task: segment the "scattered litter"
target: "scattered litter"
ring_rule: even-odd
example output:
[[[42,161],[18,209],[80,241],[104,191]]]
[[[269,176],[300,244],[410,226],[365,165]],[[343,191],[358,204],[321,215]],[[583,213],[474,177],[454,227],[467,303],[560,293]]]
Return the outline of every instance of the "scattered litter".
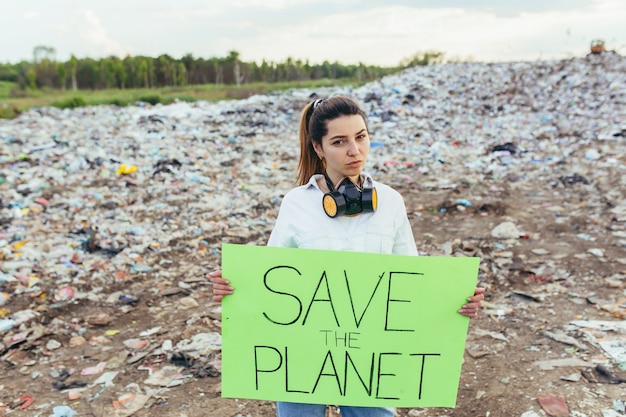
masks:
[[[593,383],[618,384],[626,383],[626,377],[618,374],[602,364],[599,364],[594,367],[595,368],[583,370],[582,374],[588,382]]]
[[[626,334],[626,321],[614,321],[592,320],[575,320],[570,323],[578,327],[588,329],[594,329],[598,330],[602,332],[609,332],[609,331]]]
[[[139,336],[144,337],[150,336],[156,334],[161,330],[161,326],[156,326],[140,333],[139,332]]]
[[[587,251],[597,257],[601,258],[604,257],[604,250],[599,248],[591,248]]]
[[[519,238],[522,234],[514,223],[510,222],[505,222],[500,224],[495,228],[491,232],[491,236],[498,238],[511,239],[515,239]]]
[[[106,414],[115,417],[126,417],[131,416],[145,407],[148,402],[152,397],[151,395],[130,393],[128,394],[123,394],[112,404],[113,410]]]
[[[102,373],[104,371],[106,364],[105,362],[100,362],[95,366],[86,368],[81,371],[81,375],[85,376],[92,375],[98,375]]]
[[[72,408],[68,406],[55,406],[53,409],[53,417],[72,417],[78,414]]]
[[[106,386],[110,386],[113,385],[113,379],[117,376],[119,372],[117,371],[109,371],[104,373],[97,378],[92,384],[93,386],[103,384]]]
[[[215,332],[213,333],[201,333],[194,335],[191,339],[183,340],[176,345],[177,349],[195,358],[198,358],[202,356],[207,356],[212,352],[221,350],[222,342],[220,333]]]
[[[180,367],[172,366],[165,366],[153,372],[146,380],[142,381],[148,385],[152,385],[164,387],[170,387],[180,385],[185,377],[183,375]]]
[[[571,373],[573,374],[565,375],[561,376],[560,379],[566,381],[573,382],[577,382],[581,379],[582,375],[579,373]]]
[[[16,407],[19,410],[25,410],[29,407],[35,402],[35,398],[30,395],[26,394],[21,396],[15,401],[14,401],[12,409]]]
[[[563,396],[559,396],[550,394],[545,394],[543,395],[538,395],[537,399],[539,402],[542,408],[549,416],[564,417],[569,416],[570,414],[568,407]]]
[[[587,348],[583,343],[572,337],[562,332],[558,332],[542,331],[542,334],[555,340],[562,343],[574,346],[581,350],[586,350]]]
[[[477,329],[473,332],[478,336],[489,336],[494,339],[503,341],[508,342],[508,338],[501,333],[494,332],[481,329]]]
[[[605,321],[575,321],[571,323],[580,327],[582,331],[594,345],[599,346],[609,357],[613,359],[620,369],[626,370],[626,321],[615,322]]]
[[[577,358],[566,358],[564,359],[558,359],[537,361],[533,364],[544,370],[550,370],[559,367],[589,367],[593,364]]]
[[[559,311],[559,303],[575,303],[575,320],[563,331],[553,328],[542,335],[565,345],[562,354],[574,356],[534,362],[539,369],[581,368],[580,374],[566,370],[560,378],[580,387],[580,377],[600,383],[621,383],[625,360],[626,204],[625,116],[626,59],[616,54],[551,62],[461,63],[415,67],[362,86],[293,90],[222,102],[179,102],[169,105],[93,106],[73,109],[39,108],[25,111],[15,120],[0,120],[0,364],[23,373],[30,383],[41,383],[51,376],[53,403],[69,400],[82,416],[109,404],[106,415],[128,416],[148,406],[161,392],[184,383],[189,378],[218,377],[221,373],[221,309],[210,301],[211,287],[205,275],[220,264],[221,243],[266,244],[284,194],[293,184],[299,149],[297,138],[298,110],[315,95],[347,94],[362,102],[372,139],[366,170],[382,182],[427,198],[408,208],[412,221],[436,224],[449,234],[441,244],[439,233],[416,232],[420,255],[480,256],[479,281],[490,293],[481,311],[484,321],[473,321],[469,336],[480,340],[466,352],[475,359],[517,348],[517,329],[527,325],[538,335]],[[148,379],[133,393],[112,383],[125,366],[149,371]],[[611,323],[585,320],[589,311],[615,319]],[[484,228],[471,233],[462,226],[483,220]],[[533,355],[545,351],[539,343],[522,349]],[[586,292],[590,284],[603,287],[596,295]],[[38,397],[39,414],[51,412]],[[2,392],[20,398],[7,383]],[[509,206],[513,194],[519,206]],[[58,417],[74,410],[60,409]],[[537,417],[530,410],[523,417]]]

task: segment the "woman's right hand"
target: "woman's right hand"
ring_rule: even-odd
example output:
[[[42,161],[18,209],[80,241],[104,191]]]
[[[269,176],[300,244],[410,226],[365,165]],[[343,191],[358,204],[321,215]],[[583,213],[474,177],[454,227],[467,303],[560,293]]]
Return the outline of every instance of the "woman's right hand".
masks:
[[[209,273],[209,278],[213,285],[213,301],[221,302],[224,297],[233,293],[233,287],[230,286],[228,280],[222,277],[222,270],[217,270]]]

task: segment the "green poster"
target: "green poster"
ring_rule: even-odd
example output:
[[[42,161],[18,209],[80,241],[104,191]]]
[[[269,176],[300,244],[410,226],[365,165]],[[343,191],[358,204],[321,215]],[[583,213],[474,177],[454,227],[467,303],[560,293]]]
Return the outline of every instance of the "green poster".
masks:
[[[230,280],[235,292],[223,300],[222,396],[227,397],[341,405],[413,407],[455,407],[469,319],[456,312],[476,287],[479,258],[459,257],[406,256],[224,244],[222,261],[223,276]]]

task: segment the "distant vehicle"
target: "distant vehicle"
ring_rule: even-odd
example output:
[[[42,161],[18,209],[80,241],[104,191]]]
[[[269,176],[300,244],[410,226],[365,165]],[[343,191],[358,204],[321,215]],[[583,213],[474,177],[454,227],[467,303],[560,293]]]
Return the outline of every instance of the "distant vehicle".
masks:
[[[601,54],[605,52],[606,52],[605,46],[604,45],[604,41],[601,39],[596,39],[591,42],[590,51],[593,54]]]

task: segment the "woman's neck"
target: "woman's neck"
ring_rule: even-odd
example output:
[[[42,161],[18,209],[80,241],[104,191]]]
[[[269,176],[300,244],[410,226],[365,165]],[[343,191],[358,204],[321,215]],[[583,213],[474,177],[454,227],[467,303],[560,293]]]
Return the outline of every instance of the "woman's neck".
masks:
[[[331,190],[337,189],[339,185],[346,177],[333,178],[325,172],[324,176],[328,185]],[[363,179],[362,175],[359,174],[356,176],[347,177],[356,185],[360,188],[362,187]]]

